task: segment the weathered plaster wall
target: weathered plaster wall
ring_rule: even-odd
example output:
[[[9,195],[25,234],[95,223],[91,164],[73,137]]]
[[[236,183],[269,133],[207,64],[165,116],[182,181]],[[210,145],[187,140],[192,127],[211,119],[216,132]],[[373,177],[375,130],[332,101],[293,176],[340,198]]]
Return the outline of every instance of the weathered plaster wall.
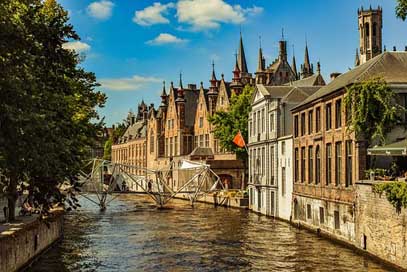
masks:
[[[13,234],[5,232],[0,233],[0,271],[5,271],[9,272],[16,271],[20,269],[32,260],[44,250],[57,240],[63,235],[63,215],[62,212],[57,214],[51,219],[48,220],[49,226],[38,220],[34,220],[31,222],[14,228],[21,228],[15,230]]]
[[[407,210],[403,208],[399,215],[393,206],[387,200],[385,194],[381,196],[372,191],[372,183],[356,183],[356,211],[358,216],[356,218],[356,238],[355,245],[380,258],[407,269]]]

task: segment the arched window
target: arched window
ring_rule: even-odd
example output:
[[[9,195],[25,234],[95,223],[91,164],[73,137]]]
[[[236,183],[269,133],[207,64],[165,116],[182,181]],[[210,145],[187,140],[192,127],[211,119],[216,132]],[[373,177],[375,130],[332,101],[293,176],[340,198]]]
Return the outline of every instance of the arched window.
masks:
[[[365,23],[365,34],[367,38],[369,35],[369,29],[370,31],[369,27],[369,23]]]
[[[316,148],[316,152],[315,159],[316,157],[315,172],[315,183],[318,184],[320,183],[321,173],[321,162],[320,149],[319,144]]]
[[[375,21],[373,24],[373,28],[372,33],[373,31],[372,35],[375,36],[377,35],[377,24]]]

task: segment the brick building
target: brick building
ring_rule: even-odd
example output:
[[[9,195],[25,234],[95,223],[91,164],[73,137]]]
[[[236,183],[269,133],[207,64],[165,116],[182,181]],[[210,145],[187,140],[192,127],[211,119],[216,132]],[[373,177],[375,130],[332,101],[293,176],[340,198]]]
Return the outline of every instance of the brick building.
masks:
[[[346,88],[357,82],[380,76],[399,95],[402,106],[406,107],[407,81],[407,52],[384,52],[352,70],[338,77],[293,109],[294,153],[293,151],[294,175],[293,214],[294,220],[306,225],[317,228],[327,232],[334,233],[337,237],[349,241],[355,241],[355,213],[354,206],[355,200],[354,183],[365,178],[366,160],[367,156],[365,142],[347,131],[346,118],[352,118],[346,112],[343,105]],[[407,136],[406,131],[402,130],[398,137]]]
[[[146,152],[146,136],[148,107],[143,101],[138,107],[137,117],[130,111],[127,120],[128,126],[124,134],[119,139],[117,143],[112,146],[112,156],[111,160],[114,162],[126,165],[130,165],[139,167],[139,169],[129,168],[127,170],[132,173],[138,175],[143,175],[144,171],[140,168],[147,167]],[[153,108],[152,104],[149,108]]]

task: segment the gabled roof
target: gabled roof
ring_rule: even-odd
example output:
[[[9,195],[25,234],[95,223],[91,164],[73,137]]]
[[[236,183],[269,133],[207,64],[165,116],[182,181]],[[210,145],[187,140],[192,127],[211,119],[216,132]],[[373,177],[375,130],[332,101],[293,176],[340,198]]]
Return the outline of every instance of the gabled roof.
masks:
[[[303,102],[294,108],[294,110],[304,105],[340,90],[354,83],[362,82],[362,81],[376,77],[382,77],[389,85],[400,84],[407,84],[407,52],[384,52],[363,64],[339,76],[327,85],[323,87],[309,97]]]
[[[146,137],[146,122],[144,121],[138,121],[128,127],[123,135],[120,139],[120,143],[123,143],[132,140]]]
[[[324,86],[325,84],[325,82],[322,76],[323,75],[316,73],[318,74],[315,74],[306,78],[302,79],[287,83],[285,85],[295,86],[299,87],[314,86]],[[324,84],[321,84],[322,83]]]
[[[256,84],[256,88],[263,96],[271,98],[280,98],[281,102],[290,103],[299,103],[303,101],[308,97],[318,91],[322,86],[309,86],[305,87],[289,86],[266,86],[262,84]]]

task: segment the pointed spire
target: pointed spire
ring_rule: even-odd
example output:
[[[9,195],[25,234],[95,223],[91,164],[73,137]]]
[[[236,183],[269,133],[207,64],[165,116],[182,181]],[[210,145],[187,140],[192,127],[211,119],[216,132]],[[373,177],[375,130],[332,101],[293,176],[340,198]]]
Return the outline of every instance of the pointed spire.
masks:
[[[264,70],[264,60],[262,51],[261,42],[261,36],[259,36],[259,43],[260,43],[258,55],[258,65],[257,72],[263,72]]]
[[[306,69],[311,67],[310,66],[309,56],[307,42],[306,43],[304,58],[304,65]]]
[[[304,63],[305,64],[301,65],[301,74],[302,78],[306,78],[312,75],[313,75],[313,67],[310,63],[308,49],[307,39],[305,42],[306,43],[304,57]]]
[[[295,78],[298,79],[298,74],[296,64],[295,54],[294,49],[294,44],[293,46],[293,55],[292,66],[294,74],[295,74]]]
[[[218,91],[218,87],[217,89],[218,84],[217,84],[218,82],[216,78],[215,71],[215,65],[213,60],[212,62],[212,76],[210,82],[211,85],[210,86],[208,94],[211,95],[217,95]]]
[[[161,97],[166,97],[167,96],[166,91],[165,85],[165,81],[163,81],[163,87]]]
[[[320,74],[321,72],[321,68],[319,60],[317,63],[317,74]]]
[[[183,89],[182,80],[182,72],[180,72],[179,77],[179,85],[180,89]]]
[[[355,67],[360,65],[360,60],[358,50],[356,47],[355,62]]]
[[[240,31],[240,40],[238,52],[238,64],[239,70],[243,73],[247,73],[248,71],[247,66],[244,49],[242,35]]]
[[[216,80],[215,69],[215,64],[213,60],[212,62],[212,75],[211,82],[214,81],[216,82],[217,78]]]

